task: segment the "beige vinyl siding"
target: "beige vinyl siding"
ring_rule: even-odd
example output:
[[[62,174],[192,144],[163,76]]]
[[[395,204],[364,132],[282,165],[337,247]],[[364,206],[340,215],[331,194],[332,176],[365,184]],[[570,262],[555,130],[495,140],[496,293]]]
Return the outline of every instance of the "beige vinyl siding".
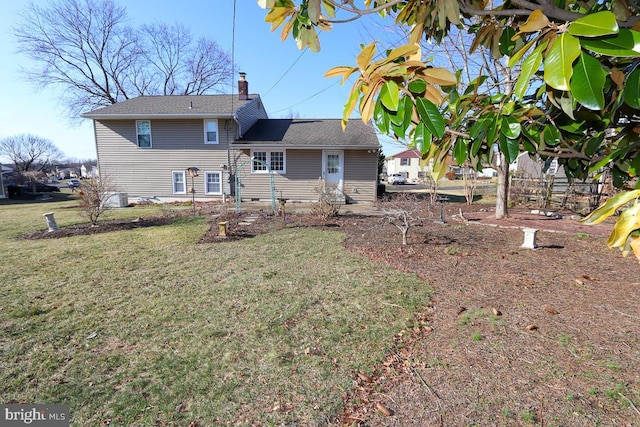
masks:
[[[375,202],[376,198],[377,168],[377,162],[378,156],[377,152],[370,153],[366,150],[345,150],[344,155],[344,192],[348,203]]]
[[[282,197],[287,199],[308,201],[317,199],[317,194],[314,190],[321,175],[322,164],[321,151],[317,150],[290,150],[286,150],[286,174],[282,175],[274,173],[274,181],[276,192],[276,197]],[[251,173],[250,150],[242,150],[238,160],[238,166],[246,161],[245,166],[237,173],[242,184],[241,193],[242,199],[270,199],[269,173]],[[270,151],[279,151],[279,149],[273,149]]]
[[[225,131],[225,120],[219,120],[220,136],[220,144],[204,144],[204,123],[202,119],[191,120],[151,120],[152,148],[137,148],[135,120],[112,120],[95,122],[95,131],[98,144],[98,159],[101,176],[108,176],[115,182],[119,191],[125,192],[131,197],[157,197],[184,198],[186,195],[174,195],[172,185],[172,171],[184,170],[190,167],[196,167],[203,171],[223,171],[221,165],[227,164],[227,142],[231,141],[235,132],[234,125]],[[194,186],[196,190],[196,197],[218,198],[221,196],[204,196],[204,175],[194,178]],[[187,187],[191,187],[191,179],[187,178]],[[222,181],[226,181],[225,173]]]
[[[306,150],[286,149],[286,175],[274,174],[274,183],[277,197],[300,201],[316,201],[319,195],[315,190],[322,175],[322,150]],[[365,150],[344,150],[344,190],[348,202],[355,203],[376,201],[376,191],[377,153],[369,153]],[[237,160],[239,165],[246,161],[245,165],[238,175],[242,183],[241,196],[243,200],[254,199],[266,200],[270,198],[269,173],[251,174],[250,150],[243,150]]]

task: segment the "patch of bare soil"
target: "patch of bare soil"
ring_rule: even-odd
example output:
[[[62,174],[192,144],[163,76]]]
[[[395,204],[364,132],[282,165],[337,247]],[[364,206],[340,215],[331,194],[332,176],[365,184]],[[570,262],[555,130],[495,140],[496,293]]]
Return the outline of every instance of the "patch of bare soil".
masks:
[[[131,219],[126,219],[99,221],[97,224],[84,223],[63,227],[56,231],[51,232],[46,229],[33,231],[20,236],[21,239],[31,240],[42,239],[51,239],[76,236],[97,234],[132,229],[166,225],[172,223],[182,216],[182,214],[168,213],[160,215],[153,215]]]
[[[425,301],[424,312],[412,319],[413,326],[395,337],[396,349],[373,373],[354,373],[353,390],[345,397],[341,425],[380,426],[491,426],[495,425],[614,426],[640,426],[640,267],[637,262],[605,247],[611,223],[590,227],[571,219],[530,214],[530,209],[512,209],[510,219],[496,221],[487,207],[451,203],[443,207],[444,224],[435,222],[440,215],[436,206],[432,218],[409,230],[407,246],[401,245],[400,231],[381,216],[342,216],[325,221],[312,215],[294,214],[285,219],[271,217],[261,212],[216,216],[202,242],[220,243],[251,237],[286,227],[321,227],[346,233],[345,247],[378,262],[417,275],[435,290],[431,301]],[[86,226],[64,231],[64,236],[139,226],[161,225],[174,219],[161,217],[110,223],[99,231]],[[522,248],[524,237],[521,227],[538,228],[536,250]],[[228,236],[220,239],[218,223],[228,221]],[[44,231],[28,238],[61,236]]]

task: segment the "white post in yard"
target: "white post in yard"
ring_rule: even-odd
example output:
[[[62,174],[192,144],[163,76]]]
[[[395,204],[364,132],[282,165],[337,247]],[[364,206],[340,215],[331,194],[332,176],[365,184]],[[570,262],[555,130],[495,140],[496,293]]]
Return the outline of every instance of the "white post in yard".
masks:
[[[538,229],[528,228],[523,228],[524,236],[524,242],[521,247],[527,249],[535,249],[538,247],[536,243],[536,234],[538,231]]]
[[[50,232],[58,231],[59,229],[55,220],[53,212],[49,212],[42,215],[45,216],[47,223],[49,233]]]

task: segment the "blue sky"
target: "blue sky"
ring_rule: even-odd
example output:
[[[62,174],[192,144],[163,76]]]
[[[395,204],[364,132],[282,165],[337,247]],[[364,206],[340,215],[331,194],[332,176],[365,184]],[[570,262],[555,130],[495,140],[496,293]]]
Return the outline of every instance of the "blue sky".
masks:
[[[351,85],[340,86],[338,78],[327,79],[322,76],[331,67],[341,65],[354,65],[361,43],[367,43],[381,36],[389,37],[373,18],[367,17],[354,23],[335,25],[333,30],[320,35],[321,49],[319,53],[299,51],[291,38],[281,42],[279,30],[270,33],[270,24],[263,21],[267,11],[260,8],[255,0],[237,0],[236,9],[234,58],[237,68],[246,73],[250,92],[260,94],[270,118],[288,117],[313,118],[340,118]],[[16,44],[11,29],[20,24],[18,12],[31,1],[13,0],[5,4],[0,19],[0,91],[3,101],[0,105],[0,139],[26,132],[52,140],[69,158],[87,159],[96,157],[91,121],[85,119],[79,124],[72,122],[57,101],[61,88],[40,90],[31,85],[18,73],[21,66],[28,67],[30,62],[24,57],[16,53]],[[190,27],[194,38],[205,36],[214,40],[225,50],[231,53],[233,29],[233,0],[138,0],[131,2],[116,0],[118,4],[125,6],[132,24],[137,26],[146,22],[183,23]],[[384,154],[388,155],[403,150],[403,146],[382,138]],[[34,0],[39,4],[47,0]]]

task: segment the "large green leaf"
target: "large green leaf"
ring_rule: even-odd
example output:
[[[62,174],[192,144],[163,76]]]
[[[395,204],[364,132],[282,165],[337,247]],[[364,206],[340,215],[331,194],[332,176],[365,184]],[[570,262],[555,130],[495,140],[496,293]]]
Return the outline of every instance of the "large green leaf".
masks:
[[[481,139],[481,136],[488,128],[494,124],[495,116],[493,112],[480,116],[476,122],[472,125],[469,131],[469,135],[474,139]]]
[[[624,95],[624,99],[627,104],[633,108],[640,109],[640,67],[637,67],[632,73],[628,75],[625,84]]]
[[[518,140],[508,138],[503,134],[501,134],[499,140],[499,146],[500,150],[505,156],[506,161],[509,163],[513,163],[517,158],[519,154],[519,144]]]
[[[495,115],[492,122],[488,128],[486,134],[486,138],[487,146],[491,146],[495,142],[497,138],[500,133],[502,122],[502,115]]]
[[[615,15],[609,11],[603,11],[591,14],[590,14],[576,20],[569,25],[568,30],[569,34],[581,37],[597,37],[615,34],[618,32],[618,26]]]
[[[582,47],[595,53],[615,57],[640,57],[640,35],[637,31],[626,29],[620,29],[619,33],[615,36],[599,39],[586,39],[586,38],[579,40]]]
[[[587,108],[594,110],[600,110],[604,108],[604,88],[606,77],[606,73],[603,69],[600,62],[583,51],[574,67],[570,85],[572,94],[575,100]]]
[[[377,102],[374,111],[374,118],[376,125],[380,132],[386,135],[389,133],[390,117],[386,110],[382,105],[381,102]]]
[[[514,94],[518,100],[522,99],[531,85],[531,78],[538,69],[539,69],[542,62],[542,52],[548,44],[546,41],[538,46],[522,63],[521,72],[514,88]]]
[[[419,78],[416,79],[411,81],[408,86],[409,91],[416,94],[422,94],[426,89],[427,85],[425,81]]]
[[[411,99],[406,96],[399,101],[397,113],[390,116],[392,123],[399,127],[403,131],[400,133],[405,135],[411,124],[411,121],[413,109],[413,105]]]
[[[555,126],[549,125],[544,128],[543,135],[543,139],[547,146],[553,147],[559,144],[561,139],[560,132]]]
[[[430,132],[438,138],[442,138],[445,130],[445,122],[440,112],[435,104],[425,98],[416,98],[416,107],[421,120]]]
[[[388,109],[392,111],[398,111],[399,95],[399,90],[398,86],[396,82],[392,80],[385,82],[380,91],[379,98],[383,105]]]
[[[478,138],[473,140],[471,148],[471,156],[477,156],[478,153],[482,145],[483,140],[480,138]]]
[[[632,176],[639,176],[640,174],[640,155],[637,155],[635,158],[631,159],[629,166],[628,173]]]
[[[467,87],[464,92],[464,95],[467,95],[471,93],[475,92],[479,90],[478,88],[488,79],[488,76],[484,75],[482,75],[472,80],[467,86]]]
[[[404,138],[408,130],[411,123],[411,117],[413,109],[413,105],[408,97],[404,96],[406,97],[401,98],[398,104],[397,112],[389,114],[391,122],[391,126],[396,136]]]
[[[536,153],[536,147],[529,139],[525,138],[522,141],[523,148],[530,154],[532,154]]]
[[[570,81],[573,71],[573,63],[578,57],[581,51],[579,39],[567,33],[563,33],[554,41],[544,61],[544,81],[550,86],[556,89],[566,91],[570,90]]]
[[[588,157],[592,157],[596,151],[601,145],[604,140],[605,136],[603,132],[588,139],[584,146],[583,151]]]
[[[519,137],[521,132],[521,126],[519,122],[515,117],[511,116],[502,116],[501,130],[502,134],[511,139],[515,139]]]
[[[453,151],[455,162],[460,166],[464,164],[467,159],[468,155],[468,142],[462,139],[458,139],[455,143]]]
[[[500,37],[499,42],[499,50],[502,55],[509,55],[514,48],[516,44],[515,40],[512,40],[512,38],[515,34],[515,30],[513,27],[507,26],[503,31]]]
[[[430,151],[432,139],[432,135],[427,128],[423,123],[419,123],[416,127],[414,133],[414,144],[416,149],[422,154],[426,154]]]

